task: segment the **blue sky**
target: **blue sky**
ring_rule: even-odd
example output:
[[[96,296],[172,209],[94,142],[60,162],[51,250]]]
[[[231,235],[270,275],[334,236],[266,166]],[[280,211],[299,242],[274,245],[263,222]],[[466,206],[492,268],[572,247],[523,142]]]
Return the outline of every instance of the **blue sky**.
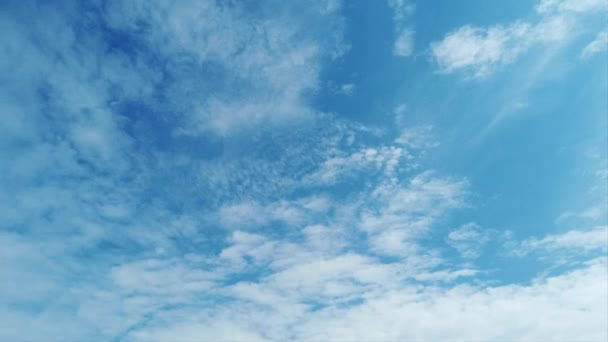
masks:
[[[4,1],[1,5],[0,160],[0,340],[21,341],[327,341],[481,340],[494,341],[606,341],[608,328],[608,234],[607,3],[600,0],[479,1],[206,1],[101,1],[79,2]]]

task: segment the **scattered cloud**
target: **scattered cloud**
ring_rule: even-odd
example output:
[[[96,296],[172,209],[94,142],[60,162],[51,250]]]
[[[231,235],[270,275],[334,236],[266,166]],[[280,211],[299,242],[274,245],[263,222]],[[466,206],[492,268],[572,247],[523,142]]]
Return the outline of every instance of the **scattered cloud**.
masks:
[[[348,340],[353,339],[376,340],[396,340],[429,339],[447,340],[456,339],[468,340],[485,339],[533,340],[544,339],[600,340],[606,336],[602,320],[606,318],[605,305],[594,300],[592,293],[601,297],[605,296],[607,290],[593,281],[606,282],[601,278],[606,276],[605,261],[598,261],[587,268],[558,277],[540,280],[536,283],[528,286],[512,286],[480,288],[466,286],[453,288],[446,291],[430,288],[419,291],[412,289],[402,289],[385,293],[370,300],[368,304],[345,309],[327,310],[301,330],[305,335],[304,339]],[[483,329],[469,322],[484,322]],[[573,309],[582,304],[585,310]],[[403,321],[412,322],[407,326],[402,325]],[[382,312],[382,320],[377,312]]]
[[[525,23],[516,23],[509,26],[497,26],[486,28],[481,28],[469,26],[464,26],[448,34],[442,41],[433,43],[431,49],[440,71],[444,73],[451,73],[458,70],[469,70],[473,76],[478,78],[486,76],[498,65],[510,63],[523,51],[529,46],[532,27]]]
[[[104,20],[111,29],[133,34],[140,39],[149,53],[171,61],[167,69],[174,76],[167,80],[165,85],[174,109],[179,110],[186,120],[185,129],[226,135],[248,126],[264,123],[283,123],[295,120],[310,119],[313,114],[302,98],[303,93],[316,87],[322,60],[340,54],[343,47],[338,35],[325,35],[326,30],[341,30],[336,6],[319,0],[295,14],[292,7],[276,2],[272,3],[279,17],[260,11],[247,13],[247,9],[236,3],[224,7],[211,2],[198,2],[186,1],[172,5],[111,3],[104,12]],[[194,68],[200,74],[209,69],[217,72],[213,77],[199,77],[191,72]],[[193,94],[183,94],[181,87],[188,83]],[[144,22],[149,29],[144,30],[132,23]],[[303,22],[313,25],[304,30]],[[209,16],[218,20],[200,20]]]
[[[591,262],[584,268],[551,278],[538,279],[530,284],[489,287],[464,285],[447,288],[405,286],[377,292],[370,287],[363,296],[364,301],[307,311],[283,297],[267,293],[269,287],[258,287],[253,284],[238,287],[233,290],[244,298],[250,298],[252,302],[228,303],[224,308],[196,310],[180,309],[166,312],[150,320],[147,328],[134,331],[128,337],[138,340],[163,340],[178,335],[190,339],[285,340],[344,340],[363,339],[367,340],[456,339],[501,339],[534,341],[539,339],[598,340],[605,339],[606,304],[596,299],[607,296],[605,285],[606,259],[599,259]],[[338,272],[331,278],[342,278],[345,270],[343,262],[358,266],[354,269],[365,269],[365,260],[352,256],[317,265],[317,269]],[[325,276],[323,272],[301,285],[306,286]],[[331,281],[325,278],[327,291],[332,288]],[[402,325],[404,321],[413,322],[408,326]],[[483,330],[476,323],[483,322]],[[349,274],[346,279],[358,276]]]
[[[3,31],[1,70],[0,177],[0,279],[9,279],[0,284],[0,340],[240,340],[473,340],[606,339],[606,309],[599,299],[606,295],[606,226],[510,242],[521,259],[540,253],[573,256],[578,268],[551,277],[543,276],[516,284],[481,281],[479,276],[488,272],[473,261],[489,239],[489,232],[471,221],[448,233],[446,239],[429,240],[453,226],[454,214],[471,207],[475,184],[465,176],[422,167],[426,151],[439,145],[434,126],[408,124],[405,105],[396,109],[396,127],[365,125],[338,113],[321,113],[311,100],[325,74],[324,69],[345,53],[343,7],[340,0],[315,0],[305,4],[270,0],[262,3],[201,1],[162,3],[153,1],[62,4],[17,1],[0,14]],[[541,42],[559,40],[567,26],[557,19],[538,22],[456,30],[435,46],[443,72],[467,69],[479,76],[513,60],[531,46],[518,43],[520,39]],[[394,55],[409,56],[414,50],[413,2],[390,0],[395,26]],[[583,12],[598,8],[595,2],[578,3],[543,1],[539,13]],[[345,96],[360,96],[364,85],[345,83],[339,89]],[[467,260],[447,259],[441,252],[451,245]],[[593,209],[579,215],[600,219]],[[34,19],[32,11],[46,14]]]
[[[393,17],[396,22],[401,22],[407,19],[414,14],[415,10],[415,3],[409,0],[388,0],[388,5],[393,11]]]
[[[284,202],[268,204],[264,206],[254,202],[243,202],[241,203],[225,205],[220,208],[219,215],[220,222],[224,227],[232,229],[257,228],[267,225],[276,221],[283,222],[291,225],[295,225],[303,221],[305,215],[300,208],[289,203]]]
[[[402,159],[406,159],[410,156],[408,152],[401,147],[393,146],[383,146],[379,148],[371,147],[360,150],[350,154],[346,154],[339,152],[334,156],[324,161],[316,171],[306,176],[305,181],[315,185],[332,184],[336,182],[343,181],[363,171],[380,170],[387,175],[394,175],[397,171],[397,167]]]
[[[581,58],[588,58],[596,54],[606,50],[608,45],[608,30],[604,30],[597,35],[594,40],[587,44],[584,48],[581,53]]]
[[[604,204],[598,204],[600,205],[595,205],[587,208],[580,212],[567,211],[561,214],[556,218],[555,222],[559,224],[563,222],[574,218],[579,219],[583,219],[595,221],[600,219],[605,216],[608,210]]]
[[[483,230],[483,228],[475,223],[471,222],[461,226],[457,229],[450,232],[447,237],[448,243],[460,253],[463,258],[476,258],[480,256],[481,250],[490,239],[490,232]]]
[[[595,251],[604,252],[608,249],[608,227],[604,226],[600,226],[585,230],[572,230],[562,234],[556,234],[548,235],[540,239],[536,238],[531,238],[523,240],[517,247],[512,250],[513,254],[521,256],[531,253],[538,253],[556,257],[561,256],[560,253],[587,253]]]
[[[398,34],[394,44],[393,53],[397,56],[406,57],[412,54],[414,50],[414,31],[410,29],[402,29]]]
[[[438,146],[439,144],[433,137],[433,130],[432,126],[416,126],[414,127],[409,127],[402,130],[399,136],[395,139],[395,143],[407,146],[409,148],[418,150],[421,149],[428,149],[433,148]]]
[[[599,0],[579,0],[581,1],[573,0],[541,0],[536,6],[536,10],[540,13],[563,12],[586,12],[593,11],[604,10],[608,9],[608,5],[605,1]]]
[[[538,46],[552,46],[565,42],[579,31],[580,23],[585,21],[583,16],[608,9],[601,1],[592,0],[579,2],[550,0],[541,2],[536,6],[541,18],[537,21],[518,21],[505,25],[497,25],[485,27],[478,27],[470,25],[463,26],[447,34],[442,40],[431,43],[431,51],[440,73],[463,72],[472,78],[485,78],[500,66],[512,63],[522,54]]]
[[[467,182],[463,180],[444,179],[433,176],[432,172],[424,172],[411,179],[408,184],[401,186],[388,183],[379,185],[372,194],[384,205],[375,210],[370,208],[365,209],[361,214],[361,227],[369,236],[371,248],[383,255],[412,256],[417,255],[420,247],[417,242],[421,235],[432,227],[437,219],[445,215],[451,210],[466,205],[466,194]]]
[[[355,89],[355,85],[352,83],[347,83],[340,86],[340,93],[341,93],[347,96],[352,96],[354,93]]]
[[[414,41],[415,31],[413,30],[408,22],[415,11],[415,4],[408,0],[388,0],[388,5],[393,11],[393,20],[395,28],[395,39],[393,49],[393,55],[401,57],[409,57],[414,51]]]

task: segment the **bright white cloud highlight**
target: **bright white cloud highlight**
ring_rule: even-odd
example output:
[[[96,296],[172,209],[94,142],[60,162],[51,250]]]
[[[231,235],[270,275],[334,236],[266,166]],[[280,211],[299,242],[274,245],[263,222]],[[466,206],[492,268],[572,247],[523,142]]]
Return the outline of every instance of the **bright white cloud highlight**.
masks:
[[[470,70],[474,77],[484,77],[497,66],[512,62],[529,44],[528,37],[532,28],[526,23],[517,23],[506,27],[500,26],[484,28],[465,26],[449,34],[442,41],[431,44],[432,52],[441,72],[450,73],[459,70]]]
[[[523,341],[554,340],[583,341],[602,341],[607,337],[606,328],[607,311],[605,302],[597,299],[607,297],[605,259],[598,259],[588,263],[586,267],[560,276],[538,279],[531,284],[488,287],[467,285],[455,286],[446,289],[432,286],[421,288],[406,285],[392,289],[376,290],[372,287],[364,290],[364,302],[341,306],[333,306],[305,313],[302,307],[289,301],[290,283],[278,288],[247,285],[232,289],[240,295],[253,301],[249,303],[230,304],[223,310],[196,312],[185,310],[173,310],[157,318],[167,323],[136,330],[130,336],[137,340],[162,341],[173,336],[184,336],[186,340],[227,338],[254,340],[358,340],[375,341],[398,340],[497,340],[505,339]],[[297,285],[304,291],[314,284],[321,284],[334,295],[347,291],[348,287],[334,287],[329,279],[345,279],[360,277],[356,274],[367,267],[364,260],[344,257],[325,264],[318,264],[314,269],[331,271],[332,277],[325,279],[325,271]],[[381,280],[386,284],[387,280],[374,275],[372,279]],[[366,287],[359,285],[360,291]]]
[[[510,24],[481,27],[470,25],[463,26],[447,34],[442,40],[431,43],[430,47],[434,60],[437,64],[439,72],[444,73],[463,72],[471,78],[484,78],[488,76],[500,66],[512,63],[522,54],[538,46],[543,46],[547,48],[564,43],[577,34],[587,15],[593,15],[596,11],[608,9],[599,1],[594,0],[584,1],[556,1],[551,0],[542,2],[536,7],[541,16],[538,21],[516,21]]]

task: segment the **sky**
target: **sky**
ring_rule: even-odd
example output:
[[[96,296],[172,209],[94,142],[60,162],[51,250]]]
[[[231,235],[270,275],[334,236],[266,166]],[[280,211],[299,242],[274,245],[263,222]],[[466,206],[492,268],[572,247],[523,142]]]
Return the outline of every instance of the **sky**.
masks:
[[[7,0],[0,3],[0,271],[0,341],[604,341],[608,340],[608,5],[605,0],[513,0],[414,1],[314,0],[53,1]]]

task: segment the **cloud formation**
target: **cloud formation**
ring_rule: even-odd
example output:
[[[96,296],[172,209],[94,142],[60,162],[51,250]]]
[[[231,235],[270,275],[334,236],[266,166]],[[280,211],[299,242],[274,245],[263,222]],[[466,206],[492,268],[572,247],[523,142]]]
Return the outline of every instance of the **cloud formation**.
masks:
[[[479,27],[472,25],[465,25],[449,33],[442,40],[431,43],[430,47],[434,60],[437,64],[439,72],[444,73],[462,72],[470,78],[485,78],[494,72],[500,66],[512,63],[524,53],[539,46],[549,49],[553,46],[563,44],[569,39],[580,31],[587,17],[592,16],[598,12],[604,12],[608,7],[601,1],[592,0],[588,1],[550,1],[540,1],[536,7],[539,17],[537,21],[525,21],[519,20],[506,25],[497,25],[485,27]]]
[[[408,22],[415,11],[415,4],[408,0],[388,0],[388,4],[393,12],[393,20],[395,28],[395,38],[393,48],[393,55],[401,57],[409,57],[414,51],[414,42],[415,32]]]
[[[601,31],[603,32],[598,33],[594,40],[590,42],[586,45],[581,53],[581,58],[588,58],[603,51],[606,51],[608,44],[608,30]]]
[[[97,340],[155,341],[379,340],[606,340],[606,306],[597,298],[606,298],[606,226],[508,240],[510,250],[490,251],[494,232],[469,217],[480,203],[475,181],[467,174],[425,158],[445,141],[433,123],[408,121],[403,104],[394,115],[367,120],[322,110],[318,96],[337,93],[323,84],[342,84],[340,100],[353,101],[359,96],[370,96],[368,83],[325,82],[330,68],[340,69],[347,51],[345,5],[333,0],[300,3],[270,0],[261,2],[218,1],[66,3],[11,2],[1,5],[0,24],[6,37],[1,43],[0,121],[0,245],[0,340],[66,341]],[[465,69],[480,77],[515,59],[534,44],[562,39],[563,21],[550,19],[483,28],[466,26],[450,33],[431,48],[443,73]],[[572,261],[555,273],[541,271],[521,281],[505,278],[478,260],[487,255],[497,260],[538,266],[539,256],[557,256]],[[393,54],[404,57],[413,54],[412,1],[390,1],[396,33]],[[586,12],[598,4],[542,1],[538,13]]]

